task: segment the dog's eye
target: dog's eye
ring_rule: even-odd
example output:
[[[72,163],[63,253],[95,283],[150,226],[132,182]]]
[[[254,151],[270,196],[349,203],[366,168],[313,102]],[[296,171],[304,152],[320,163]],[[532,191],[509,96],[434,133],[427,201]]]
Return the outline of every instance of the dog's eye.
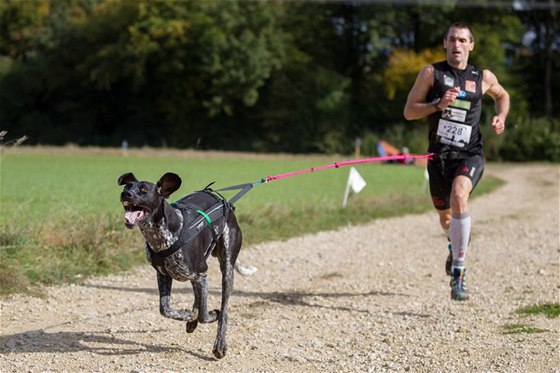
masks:
[[[142,187],[140,190],[142,191],[140,192],[147,193],[149,192],[149,189],[146,187]]]

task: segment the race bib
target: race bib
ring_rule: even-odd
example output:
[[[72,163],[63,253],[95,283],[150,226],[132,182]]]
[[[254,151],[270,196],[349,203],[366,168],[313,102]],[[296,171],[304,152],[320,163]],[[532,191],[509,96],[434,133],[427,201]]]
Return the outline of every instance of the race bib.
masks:
[[[452,145],[461,148],[468,144],[470,140],[471,133],[472,127],[449,121],[442,119],[441,118],[438,125],[437,134],[439,138],[439,142],[446,145]]]

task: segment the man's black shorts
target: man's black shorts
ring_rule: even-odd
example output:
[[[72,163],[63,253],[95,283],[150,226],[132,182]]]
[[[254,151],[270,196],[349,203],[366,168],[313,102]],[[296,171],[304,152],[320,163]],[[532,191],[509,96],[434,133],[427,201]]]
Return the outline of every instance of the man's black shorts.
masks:
[[[460,175],[468,177],[471,181],[474,189],[480,180],[484,170],[484,161],[482,156],[476,155],[463,159],[443,160],[437,157],[428,162],[428,167],[430,190],[434,207],[439,210],[450,209],[450,197],[453,181],[455,177]]]

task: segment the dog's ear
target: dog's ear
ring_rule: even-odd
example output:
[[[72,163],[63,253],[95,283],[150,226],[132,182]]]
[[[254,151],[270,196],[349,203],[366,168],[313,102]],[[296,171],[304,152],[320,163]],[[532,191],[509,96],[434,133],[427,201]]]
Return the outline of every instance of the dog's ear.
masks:
[[[118,185],[125,185],[133,182],[137,182],[138,181],[134,175],[133,173],[125,173],[118,178]]]
[[[167,198],[181,186],[182,181],[180,177],[176,174],[172,173],[165,173],[160,179],[157,183],[157,188],[158,192],[163,198]]]

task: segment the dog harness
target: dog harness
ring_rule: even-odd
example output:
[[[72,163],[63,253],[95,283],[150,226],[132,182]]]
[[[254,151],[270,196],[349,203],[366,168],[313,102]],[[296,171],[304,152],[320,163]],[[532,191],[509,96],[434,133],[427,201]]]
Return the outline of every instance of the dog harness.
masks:
[[[170,204],[174,208],[180,211],[183,217],[183,226],[176,242],[168,249],[156,252],[147,243],[147,249],[150,253],[152,266],[158,271],[163,270],[165,258],[172,255],[189,242],[193,240],[206,229],[211,228],[212,240],[204,252],[204,259],[207,259],[216,245],[225,228],[225,222],[229,213],[234,207],[220,195],[212,190],[208,186],[203,190],[192,193]]]

